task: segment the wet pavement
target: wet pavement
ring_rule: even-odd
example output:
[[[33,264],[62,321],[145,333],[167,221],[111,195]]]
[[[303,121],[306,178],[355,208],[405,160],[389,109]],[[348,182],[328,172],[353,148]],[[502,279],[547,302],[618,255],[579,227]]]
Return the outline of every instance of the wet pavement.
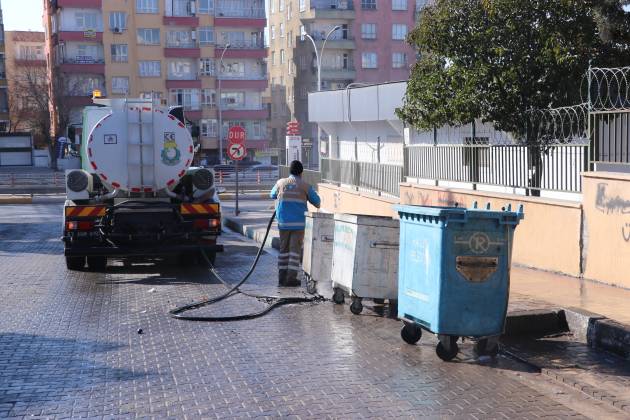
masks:
[[[126,266],[117,260],[103,273],[66,271],[60,242],[61,204],[43,204],[0,207],[0,417],[32,418],[103,417],[128,418],[279,418],[390,418],[394,417],[465,418],[623,418],[623,411],[612,411],[591,397],[552,384],[529,365],[504,356],[478,361],[472,357],[471,342],[462,344],[462,353],[451,363],[442,362],[435,354],[436,339],[427,333],[415,347],[405,344],[399,337],[401,322],[366,311],[360,316],[352,315],[347,307],[326,303],[282,306],[263,318],[243,322],[202,323],[173,320],[166,315],[172,307],[219,294],[225,289],[201,267],[181,267],[169,263]],[[218,256],[216,265],[226,279],[237,280],[246,272],[256,250],[255,244],[237,235],[225,233],[226,252]],[[275,255],[265,254],[247,290],[261,293],[301,295],[303,290],[279,291],[275,285]],[[259,310],[267,303],[241,295],[197,313],[234,314]]]

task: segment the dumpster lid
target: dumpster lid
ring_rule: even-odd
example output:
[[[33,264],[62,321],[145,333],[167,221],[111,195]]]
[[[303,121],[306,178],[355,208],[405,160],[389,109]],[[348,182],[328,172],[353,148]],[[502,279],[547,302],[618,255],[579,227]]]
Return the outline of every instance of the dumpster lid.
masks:
[[[315,218],[320,218],[331,219],[334,217],[334,213],[316,212],[307,211],[305,214],[306,217]]]
[[[512,211],[512,205],[507,205],[504,209],[498,210],[491,210],[489,205],[484,209],[477,208],[475,203],[475,208],[469,208],[451,207],[429,206],[405,205],[396,205],[395,208],[401,217],[412,215],[430,216],[444,218],[454,222],[466,222],[468,218],[485,219],[495,219],[504,224],[512,224],[517,225],[520,220],[524,218],[523,205],[519,206],[518,211]]]
[[[399,228],[399,221],[390,217],[352,214],[335,213],[334,216],[335,221],[341,221],[354,224],[361,225],[382,227],[391,228]]]

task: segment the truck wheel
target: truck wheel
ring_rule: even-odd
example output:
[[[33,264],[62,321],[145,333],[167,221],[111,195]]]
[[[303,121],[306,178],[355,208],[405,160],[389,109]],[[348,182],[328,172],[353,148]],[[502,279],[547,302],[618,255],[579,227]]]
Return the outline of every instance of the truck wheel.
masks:
[[[85,257],[70,256],[66,256],[65,258],[66,262],[66,266],[68,270],[81,270],[84,268],[85,262]]]
[[[103,271],[106,267],[107,263],[107,259],[106,257],[94,256],[88,256],[87,259],[87,264],[89,269],[93,271]]]

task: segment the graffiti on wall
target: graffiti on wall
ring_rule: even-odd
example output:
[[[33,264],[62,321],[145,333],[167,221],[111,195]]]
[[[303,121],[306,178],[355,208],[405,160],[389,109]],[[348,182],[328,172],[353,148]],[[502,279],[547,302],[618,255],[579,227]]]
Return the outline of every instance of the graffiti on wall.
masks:
[[[630,200],[617,195],[608,195],[607,191],[608,187],[608,183],[598,183],[597,188],[597,192],[595,202],[595,207],[601,212],[607,215],[623,215],[627,214],[630,215]],[[620,227],[622,236],[625,242],[630,242],[630,222],[623,222]]]

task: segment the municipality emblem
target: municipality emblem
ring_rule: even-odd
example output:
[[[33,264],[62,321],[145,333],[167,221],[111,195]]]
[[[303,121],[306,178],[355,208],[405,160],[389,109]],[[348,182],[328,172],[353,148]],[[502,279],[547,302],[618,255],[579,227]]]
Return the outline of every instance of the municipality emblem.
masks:
[[[164,146],[161,152],[161,158],[162,162],[166,165],[171,166],[177,165],[180,161],[181,153],[177,146],[175,139],[175,133],[171,132],[164,132]]]

